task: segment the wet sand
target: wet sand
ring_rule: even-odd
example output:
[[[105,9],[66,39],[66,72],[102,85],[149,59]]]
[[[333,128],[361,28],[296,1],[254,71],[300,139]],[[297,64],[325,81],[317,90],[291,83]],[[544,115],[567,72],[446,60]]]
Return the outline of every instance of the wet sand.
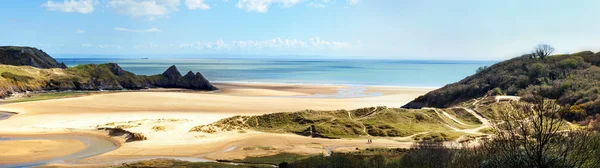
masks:
[[[21,162],[26,161],[33,161],[50,159],[51,158],[65,156],[82,150],[87,147],[85,144],[79,141],[75,140],[10,140],[8,141],[0,141],[0,156],[2,156],[2,159],[0,159],[0,164],[12,164]]]

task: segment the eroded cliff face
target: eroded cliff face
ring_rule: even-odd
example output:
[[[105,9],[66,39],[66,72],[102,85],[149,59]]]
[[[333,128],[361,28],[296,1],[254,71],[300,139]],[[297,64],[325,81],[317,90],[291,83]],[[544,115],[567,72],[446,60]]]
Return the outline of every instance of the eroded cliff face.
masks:
[[[0,46],[0,64],[20,66],[30,66],[38,68],[68,68],[64,63],[59,63],[53,58],[41,50],[36,48],[28,47],[4,46]]]

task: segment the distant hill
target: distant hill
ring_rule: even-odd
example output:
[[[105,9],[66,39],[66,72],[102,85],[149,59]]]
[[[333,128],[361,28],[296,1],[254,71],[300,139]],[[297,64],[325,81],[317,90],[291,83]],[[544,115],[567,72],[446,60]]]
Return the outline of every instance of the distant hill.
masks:
[[[549,56],[544,59],[536,58],[528,54],[495,64],[489,67],[482,68],[475,74],[455,83],[450,84],[419,97],[402,107],[407,108],[436,107],[440,108],[453,106],[465,101],[489,95],[519,95],[526,101],[530,97],[533,91],[539,90],[544,97],[557,100],[559,104],[572,107],[570,113],[567,113],[565,117],[570,120],[582,120],[586,117],[600,113],[600,53],[594,53],[590,51],[584,51],[579,53]]]
[[[36,48],[28,47],[6,46],[0,46],[0,64],[20,66],[30,66],[38,68],[68,68],[64,63],[59,63],[53,58],[41,50]]]

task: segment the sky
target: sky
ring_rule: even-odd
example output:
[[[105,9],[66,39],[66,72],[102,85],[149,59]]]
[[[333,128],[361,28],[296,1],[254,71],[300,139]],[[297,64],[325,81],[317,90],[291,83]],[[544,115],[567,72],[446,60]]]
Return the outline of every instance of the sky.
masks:
[[[175,57],[183,55],[200,57],[208,56],[270,57],[283,58],[296,57],[364,59],[483,60],[501,60],[517,56],[530,51],[538,44],[548,44],[556,48],[557,53],[569,53],[587,50],[600,51],[600,0],[575,0],[571,1],[557,0],[456,0],[25,0],[2,0],[0,7],[0,45],[34,46],[53,55],[66,55],[80,57],[111,55],[127,56],[156,55]]]

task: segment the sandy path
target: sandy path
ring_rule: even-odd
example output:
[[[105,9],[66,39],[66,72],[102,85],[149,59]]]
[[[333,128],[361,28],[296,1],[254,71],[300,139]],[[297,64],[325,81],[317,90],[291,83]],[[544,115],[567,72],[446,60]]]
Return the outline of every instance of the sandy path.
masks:
[[[80,151],[87,147],[85,144],[77,140],[8,140],[6,141],[0,141],[0,156],[2,156],[0,160],[0,164],[10,164],[17,163],[25,161],[32,161],[43,160],[57,157],[64,156]]]

